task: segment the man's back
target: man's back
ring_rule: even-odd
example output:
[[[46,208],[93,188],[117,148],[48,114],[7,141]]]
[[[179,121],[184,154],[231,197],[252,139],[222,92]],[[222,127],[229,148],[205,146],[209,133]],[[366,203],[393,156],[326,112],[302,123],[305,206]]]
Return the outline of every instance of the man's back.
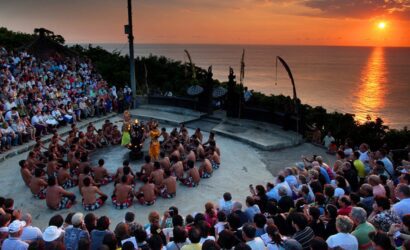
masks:
[[[245,243],[250,247],[251,247],[252,250],[263,250],[265,249],[265,245],[263,241],[260,237],[256,237],[252,240]]]
[[[78,248],[78,243],[81,238],[84,238],[89,239],[89,233],[85,230],[75,227],[72,227],[65,230],[64,238],[64,242],[66,249],[67,250],[77,250]]]
[[[2,245],[2,249],[19,250],[27,250],[29,245],[25,242],[19,239],[10,237],[10,238],[5,239]]]

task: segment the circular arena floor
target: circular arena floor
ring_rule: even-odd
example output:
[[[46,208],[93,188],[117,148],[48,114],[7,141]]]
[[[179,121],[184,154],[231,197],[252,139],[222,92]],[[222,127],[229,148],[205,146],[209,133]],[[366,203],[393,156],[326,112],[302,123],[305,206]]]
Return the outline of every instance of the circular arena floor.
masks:
[[[248,184],[264,184],[268,181],[273,181],[273,177],[266,167],[257,151],[252,147],[228,138],[217,136],[216,140],[221,152],[221,167],[215,171],[211,178],[202,180],[199,186],[195,188],[188,188],[179,184],[176,197],[168,200],[159,198],[153,206],[142,206],[135,202],[129,209],[118,210],[113,207],[110,198],[103,207],[93,212],[98,216],[106,215],[111,218],[111,229],[124,218],[126,211],[134,211],[138,222],[143,223],[147,222],[148,213],[153,210],[158,210],[161,214],[174,204],[179,208],[182,215],[204,211],[204,204],[209,201],[217,202],[227,190],[232,193],[233,199],[243,202],[249,193]],[[0,163],[0,196],[14,198],[16,208],[21,208],[23,213],[31,212],[33,219],[33,224],[43,230],[47,226],[49,218],[56,214],[61,214],[65,217],[66,213],[79,211],[85,213],[81,203],[81,197],[76,186],[69,190],[77,194],[77,202],[70,210],[53,211],[47,208],[44,200],[34,199],[29,189],[24,184],[20,174],[18,162],[27,158],[28,153],[24,153]],[[105,167],[111,172],[115,172],[117,167],[121,166],[124,159],[128,159],[129,150],[120,146],[111,146],[98,150],[91,155],[93,165],[101,158],[105,159]],[[131,161],[131,166],[134,172],[140,170],[143,160]],[[111,183],[100,188],[105,193],[110,196],[113,191],[113,184]],[[148,149],[148,140],[143,147],[144,154]],[[103,124],[98,123],[94,125],[98,128]],[[204,138],[208,138],[208,133],[204,133]],[[194,131],[190,130],[190,134]]]

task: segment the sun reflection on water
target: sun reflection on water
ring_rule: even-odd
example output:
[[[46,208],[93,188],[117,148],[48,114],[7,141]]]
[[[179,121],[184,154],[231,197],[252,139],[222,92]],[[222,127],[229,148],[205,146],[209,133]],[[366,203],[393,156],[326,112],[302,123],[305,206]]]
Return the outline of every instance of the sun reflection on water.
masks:
[[[380,116],[380,110],[385,106],[385,100],[384,100],[387,89],[385,85],[387,76],[386,65],[384,54],[384,49],[381,47],[375,47],[371,53],[365,66],[362,71],[361,75],[361,79],[358,92],[354,101],[353,106],[354,111],[356,115],[356,119],[361,123],[366,121],[369,117],[374,120],[376,118]]]

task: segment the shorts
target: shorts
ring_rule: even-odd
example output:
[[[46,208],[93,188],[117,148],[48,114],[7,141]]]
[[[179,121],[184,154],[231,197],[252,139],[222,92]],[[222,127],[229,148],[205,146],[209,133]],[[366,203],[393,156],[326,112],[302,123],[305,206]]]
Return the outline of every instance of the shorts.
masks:
[[[68,197],[62,197],[62,198],[59,204],[57,209],[54,210],[68,209],[71,208],[71,207],[73,204],[70,198]]]
[[[37,194],[33,194],[33,197],[37,199],[40,199],[41,200],[46,198],[46,192],[47,188],[44,188],[40,190]]]
[[[165,188],[161,190],[161,197],[167,199],[174,198],[176,195],[176,193],[171,193],[173,194],[167,192],[166,188]]]
[[[193,177],[187,177],[189,178],[182,179],[180,180],[182,184],[188,187],[196,187],[198,184],[193,181],[192,178]]]
[[[113,176],[109,175],[109,176],[103,178],[100,182],[101,185],[105,185],[113,181],[114,180]]]
[[[118,209],[122,209],[127,208],[131,206],[133,201],[133,197],[128,197],[128,198],[125,202],[121,203],[117,202],[116,197],[114,196],[112,196],[112,202],[115,208]]]
[[[154,200],[149,202],[145,201],[144,202],[142,205],[144,205],[149,206],[154,205],[156,200]]]
[[[206,179],[212,177],[212,173],[203,172],[202,176],[201,177],[201,178]]]
[[[212,168],[215,169],[213,170],[219,169],[220,165],[214,161],[211,161]]]
[[[67,180],[62,186],[64,189],[68,189],[73,187],[77,185],[77,181],[75,181],[71,179]]]
[[[100,198],[98,198],[94,204],[84,204],[84,200],[82,204],[84,209],[84,210],[89,211],[93,211],[99,208],[104,204],[104,200],[103,200]]]

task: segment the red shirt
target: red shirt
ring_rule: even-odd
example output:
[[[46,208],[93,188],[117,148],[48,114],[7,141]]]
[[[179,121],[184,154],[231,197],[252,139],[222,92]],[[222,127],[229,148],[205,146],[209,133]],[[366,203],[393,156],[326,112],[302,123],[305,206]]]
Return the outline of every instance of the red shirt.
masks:
[[[352,206],[349,206],[345,208],[340,208],[338,211],[338,215],[342,215],[349,216],[350,213],[352,209]]]

